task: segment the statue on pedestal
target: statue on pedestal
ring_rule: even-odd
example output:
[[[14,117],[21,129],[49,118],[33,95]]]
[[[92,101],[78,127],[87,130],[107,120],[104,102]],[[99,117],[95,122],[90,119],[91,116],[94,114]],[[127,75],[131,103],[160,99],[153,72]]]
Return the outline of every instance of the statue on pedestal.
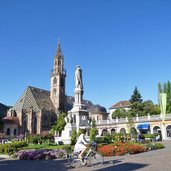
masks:
[[[75,73],[75,76],[76,88],[79,88],[83,89],[82,75],[82,71],[79,65],[77,65]]]

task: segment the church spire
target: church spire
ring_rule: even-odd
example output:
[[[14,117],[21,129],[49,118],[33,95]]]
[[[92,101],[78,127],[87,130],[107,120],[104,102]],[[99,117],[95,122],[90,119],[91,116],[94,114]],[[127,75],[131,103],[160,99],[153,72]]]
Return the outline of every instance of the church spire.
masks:
[[[56,108],[56,109],[60,111],[60,110],[64,111],[65,107],[65,81],[66,73],[64,69],[64,57],[61,50],[60,40],[58,40],[58,46],[56,52],[56,54],[54,60],[54,64],[53,69],[51,73],[51,99],[53,103]]]
[[[58,46],[56,52],[55,58],[63,57],[62,56],[61,46],[60,43],[60,39],[58,39]]]

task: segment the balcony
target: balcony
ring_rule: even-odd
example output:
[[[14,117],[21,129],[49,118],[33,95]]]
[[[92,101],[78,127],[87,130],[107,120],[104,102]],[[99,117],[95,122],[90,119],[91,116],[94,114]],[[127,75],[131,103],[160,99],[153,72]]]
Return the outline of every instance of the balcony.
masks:
[[[150,116],[149,113],[147,116],[137,117],[139,116],[131,118],[133,119],[133,122],[143,122],[158,121],[162,121],[162,115],[154,115]],[[121,118],[111,119],[99,121],[96,122],[97,125],[108,125],[122,123],[128,123],[128,119],[127,117],[125,118]],[[166,114],[165,120],[171,120],[171,114]]]

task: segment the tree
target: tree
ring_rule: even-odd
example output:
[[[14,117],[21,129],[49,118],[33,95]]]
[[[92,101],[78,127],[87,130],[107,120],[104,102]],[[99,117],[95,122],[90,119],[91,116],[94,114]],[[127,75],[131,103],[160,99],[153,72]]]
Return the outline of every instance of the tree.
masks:
[[[155,115],[160,114],[160,107],[158,105],[154,105],[152,101],[150,100],[146,100],[148,101],[144,101],[143,104],[143,110],[145,115],[149,113],[151,115]]]
[[[167,83],[166,95],[167,93],[167,106],[166,107],[167,113],[170,113],[171,111],[171,84],[169,80]]]
[[[66,125],[65,118],[66,114],[65,113],[61,113],[57,119],[57,120],[53,126],[52,125],[52,130],[54,130],[59,132],[59,137],[61,135],[62,129],[63,131]],[[50,131],[52,132],[54,131]]]
[[[162,93],[162,87],[161,83],[158,83],[158,94]]]
[[[138,102],[134,102],[131,106],[131,108],[130,112],[132,116],[133,117],[135,117],[138,113],[138,116],[147,116],[147,114],[154,115],[160,114],[160,107],[158,105],[154,105],[152,101],[150,100],[146,100],[148,101],[144,101],[143,103]]]
[[[137,88],[136,86],[135,88],[132,95],[130,100],[129,100],[131,104],[131,108],[130,112],[132,117],[134,117],[138,114],[139,116],[143,116],[144,115],[143,110],[142,97],[140,93]]]
[[[77,134],[77,138],[78,137],[83,133],[81,129],[79,129]]]
[[[139,116],[144,116],[144,114],[143,103],[137,102],[135,102],[131,104],[131,108],[130,113],[132,117],[136,117],[137,113],[138,115]]]
[[[166,111],[167,113],[171,113],[171,85],[170,81],[163,83],[163,85],[160,83],[158,83],[158,91],[159,95],[161,93],[166,93],[167,97],[167,102]]]
[[[142,98],[142,97],[140,93],[137,88],[136,86],[133,92],[133,96],[132,94],[130,101],[129,99],[130,103],[139,102],[141,103],[143,101]]]
[[[130,135],[131,131],[131,130],[134,126],[135,125],[131,114],[130,116],[129,114],[128,119],[127,126],[128,128],[128,132]]]
[[[112,114],[112,118],[115,119],[117,118],[115,117],[121,118],[125,118],[129,113],[129,111],[127,111],[124,109],[116,109]]]
[[[75,145],[77,140],[77,133],[76,129],[74,129],[71,134],[71,145]]]
[[[95,136],[96,138],[97,132],[96,122],[93,118],[91,127],[90,132],[90,140],[91,142],[95,141]]]
[[[135,129],[134,128],[135,124],[133,120],[131,113],[129,116],[128,114],[128,119],[127,126],[129,135],[130,133],[131,139],[134,138],[135,139],[137,135],[137,133]]]

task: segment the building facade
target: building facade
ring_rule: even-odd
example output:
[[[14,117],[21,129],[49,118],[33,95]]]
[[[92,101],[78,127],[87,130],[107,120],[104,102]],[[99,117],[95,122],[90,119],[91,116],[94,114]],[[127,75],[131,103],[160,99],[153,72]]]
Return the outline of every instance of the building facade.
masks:
[[[127,111],[130,110],[131,106],[131,103],[129,101],[125,100],[124,101],[120,101],[117,103],[113,105],[109,108],[109,118],[112,119],[112,113],[118,109],[123,109]]]

